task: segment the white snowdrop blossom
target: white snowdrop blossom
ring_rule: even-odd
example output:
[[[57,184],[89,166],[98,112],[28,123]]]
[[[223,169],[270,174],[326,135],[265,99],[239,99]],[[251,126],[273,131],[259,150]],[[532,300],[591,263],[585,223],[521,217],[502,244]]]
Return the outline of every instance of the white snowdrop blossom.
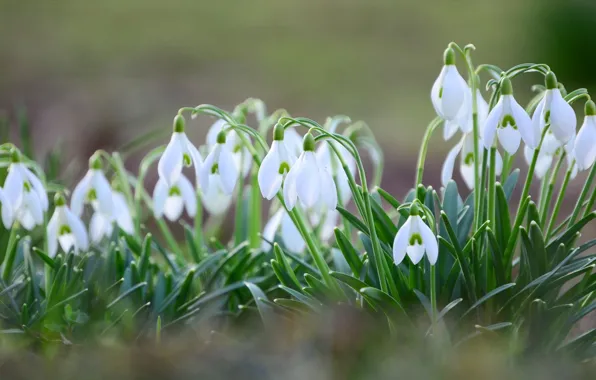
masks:
[[[6,196],[2,188],[0,188],[0,207],[2,207],[1,216],[3,224],[6,229],[11,229],[13,222],[14,217],[12,207],[10,200]]]
[[[316,155],[314,151],[315,147],[314,137],[309,132],[304,138],[303,148],[304,150],[286,177],[283,189],[285,203],[288,210],[292,210],[295,206],[298,198],[306,209],[311,209],[316,205],[324,205],[329,209],[335,209],[337,206],[337,192],[335,183],[331,174],[327,167],[318,164]]]
[[[302,152],[302,143],[303,137],[293,128],[287,128],[284,132],[284,142],[289,153],[295,157],[299,157]]]
[[[576,164],[579,170],[585,170],[591,168],[596,159],[596,106],[593,101],[589,100],[585,106],[585,116],[583,124],[579,131],[575,140],[575,143],[573,151],[573,155],[576,161]]]
[[[56,207],[54,213],[47,226],[47,235],[48,253],[50,257],[54,257],[58,250],[59,244],[63,252],[68,253],[73,249],[75,253],[87,250],[89,246],[88,234],[83,223],[80,218],[69,209],[62,195],[57,195],[55,203]]]
[[[238,171],[245,177],[248,175],[252,166],[252,157],[248,148],[243,145],[242,141],[235,130],[228,130],[226,133],[226,145],[231,152]],[[210,150],[217,145],[217,136],[228,127],[229,129],[229,125],[225,120],[221,119],[215,122],[210,128],[207,134],[206,141],[207,139],[207,144]]]
[[[445,123],[443,139],[448,140],[454,136],[458,129],[461,129],[464,134],[473,132],[473,108],[471,90],[468,86],[467,89],[464,103],[455,121]],[[482,133],[485,122],[489,112],[489,106],[488,104],[478,88],[476,92],[477,110],[477,120],[479,133]]]
[[[121,230],[130,235],[134,233],[133,219],[126,201],[124,194],[115,190],[111,190],[111,195],[113,203],[113,212],[111,215],[107,215],[96,208],[95,211],[90,220],[89,232],[92,242],[99,242],[103,237],[112,235],[114,224],[115,222]]]
[[[103,171],[100,159],[93,156],[90,160],[90,167],[88,171],[81,181],[75,187],[72,194],[70,208],[74,214],[80,217],[83,212],[85,204],[91,204],[95,210],[100,212],[109,218],[114,211],[114,207],[111,187]]]
[[[264,251],[269,250],[270,246],[270,242],[273,242],[277,233],[278,233],[285,248],[293,252],[302,252],[305,248],[306,245],[304,240],[288,214],[283,207],[276,211],[266,224],[263,231],[263,241],[261,247]]]
[[[546,174],[550,168],[552,164],[553,158],[553,154],[548,153],[543,149],[541,149],[538,154],[537,160],[535,166],[534,174],[537,178],[542,179]],[[524,151],[524,158],[529,166],[531,162],[535,151],[527,146],[525,146]]]
[[[4,185],[4,194],[11,206],[14,220],[18,221],[25,229],[32,230],[35,226],[43,224],[43,213],[48,210],[49,204],[46,191],[40,179],[28,168],[20,160],[20,156],[18,152],[13,152],[12,163],[9,165],[8,172]]]
[[[158,163],[158,173],[160,178],[164,180],[166,184],[170,186],[177,182],[181,175],[184,166],[193,166],[198,181],[200,171],[203,164],[203,161],[199,152],[185,134],[185,123],[184,119],[181,115],[177,115],[174,120],[173,134]]]
[[[317,161],[319,165],[327,169],[331,174],[338,190],[341,205],[345,206],[350,200],[352,195],[347,174],[342,166],[340,161],[335,152],[329,147],[329,143],[325,142],[319,146],[316,152]],[[351,174],[354,175],[356,170],[356,162],[354,158],[344,146],[339,144],[334,144],[334,146],[341,155],[347,166]]]
[[[215,174],[209,174],[209,186],[207,190],[202,192],[202,203],[207,212],[213,215],[221,215],[225,213],[231,205],[233,198],[233,194],[229,194],[224,191],[220,176]]]
[[[460,110],[464,107],[466,98],[469,88],[466,82],[459,73],[455,64],[455,52],[450,47],[445,51],[444,60],[444,65],[438,77],[433,84],[431,91],[431,100],[436,112],[446,123],[445,127],[446,129],[445,136],[452,135],[453,125],[459,125],[462,127]]]
[[[464,135],[458,144],[457,143],[448,154],[443,164],[441,175],[441,181],[443,186],[447,186],[448,182],[453,178],[453,172],[457,156],[459,155],[460,159],[460,173],[464,181],[469,189],[474,189],[474,142],[473,133],[471,132]],[[496,162],[495,172],[497,176],[501,175],[503,164],[502,158],[499,152],[496,150],[495,164]]]
[[[542,145],[537,158],[535,166],[534,175],[541,180],[546,174],[552,165],[554,158],[560,155],[563,150],[565,151],[567,164],[568,168],[571,168],[570,179],[575,178],[578,172],[578,165],[574,163],[573,149],[575,141],[575,137],[573,137],[561,148],[553,134],[547,131],[543,140]],[[530,165],[533,159],[535,151],[526,146],[524,149],[524,157],[527,164]]]
[[[258,181],[261,193],[264,198],[271,200],[278,192],[282,186],[283,181],[292,166],[296,160],[296,157],[288,151],[284,136],[284,130],[282,125],[278,124],[275,128],[274,133],[274,139],[269,151],[262,162],[258,172]]]
[[[153,195],[153,210],[156,218],[160,218],[165,215],[166,218],[171,221],[177,221],[181,216],[185,208],[189,216],[194,217],[197,210],[197,200],[195,191],[191,183],[182,173],[176,182],[169,186],[163,178],[159,179],[155,187]]]
[[[414,204],[411,208],[410,215],[402,227],[398,230],[393,243],[393,257],[396,265],[400,264],[407,254],[414,265],[418,263],[422,260],[425,253],[431,265],[435,265],[438,258],[438,245],[436,236],[433,233],[429,226],[426,225],[418,213],[418,206]]]
[[[566,144],[576,133],[577,118],[573,109],[563,98],[560,90],[557,86],[557,81],[555,75],[550,71],[546,77],[546,85],[547,89],[543,98],[537,106],[532,118],[533,130],[542,131],[546,125],[550,125],[549,131],[553,133],[557,141],[559,146]]]
[[[540,129],[535,129],[530,118],[523,108],[519,105],[513,96],[513,93],[510,80],[506,78],[502,82],[501,97],[494,108],[490,112],[484,124],[483,139],[484,145],[488,150],[492,147],[496,136],[503,147],[509,154],[515,154],[519,147],[521,139],[532,149],[536,148],[540,141]]]
[[[226,132],[220,131],[218,135],[216,144],[211,149],[211,151],[206,158],[200,173],[200,180],[203,192],[209,192],[212,185],[211,180],[214,177],[218,177],[222,189],[225,194],[230,195],[233,193],[236,183],[239,177],[238,168],[237,164],[231,151],[228,144],[226,143],[227,139]]]

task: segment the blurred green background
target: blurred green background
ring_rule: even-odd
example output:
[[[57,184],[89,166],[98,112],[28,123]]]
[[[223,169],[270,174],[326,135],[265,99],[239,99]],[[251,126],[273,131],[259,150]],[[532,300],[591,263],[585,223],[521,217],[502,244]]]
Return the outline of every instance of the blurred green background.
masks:
[[[96,2],[76,0],[0,0],[0,109],[11,111],[14,105],[26,105],[36,137],[36,149],[43,153],[62,140],[66,157],[83,158],[98,148],[114,149],[139,132],[162,126],[169,129],[172,118],[178,107],[210,103],[229,109],[249,96],[263,99],[271,109],[286,108],[295,116],[309,116],[322,122],[327,115],[342,114],[367,121],[376,133],[388,157],[386,180],[411,183],[418,146],[427,123],[435,116],[428,95],[442,64],[442,52],[449,41],[476,44],[475,63],[490,62],[504,68],[523,62],[547,62],[559,75],[559,79],[570,87],[593,86],[596,81],[596,0],[407,1],[392,0],[104,0]],[[451,143],[445,143],[437,136],[432,146],[429,166],[437,171]],[[528,99],[532,78],[515,82],[522,101]],[[190,134],[198,144],[208,125],[205,120]],[[438,184],[434,175],[430,184]]]

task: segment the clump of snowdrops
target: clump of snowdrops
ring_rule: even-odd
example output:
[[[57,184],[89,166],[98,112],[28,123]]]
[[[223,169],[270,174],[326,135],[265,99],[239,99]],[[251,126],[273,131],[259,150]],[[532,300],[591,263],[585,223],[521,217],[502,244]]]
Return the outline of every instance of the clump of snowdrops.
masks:
[[[327,308],[343,305],[376,318],[378,329],[394,337],[414,336],[433,347],[456,347],[481,339],[505,341],[509,355],[541,353],[590,359],[596,352],[596,329],[574,328],[595,309],[596,274],[592,274],[596,256],[590,251],[596,240],[580,234],[595,216],[596,107],[585,89],[567,90],[546,64],[522,64],[506,70],[490,64],[473,65],[473,45],[462,48],[452,42],[444,53],[443,67],[429,94],[437,115],[428,125],[421,147],[412,190],[402,198],[380,187],[384,156],[368,126],[344,116],[329,117],[324,124],[280,110],[268,113],[262,101],[250,98],[229,112],[208,104],[182,108],[175,114],[170,141],[150,151],[133,171],[123,163],[128,153],[154,142],[155,133],[139,137],[120,152],[97,151],[90,159],[87,174],[70,190],[56,180],[57,160],[53,154],[43,166],[34,161],[24,122],[21,149],[5,139],[0,147],[0,201],[3,228],[0,232],[0,319],[2,340],[35,346],[118,340],[152,339],[158,343],[172,331],[215,331],[219,334],[231,334],[248,319],[259,319],[266,330],[288,319],[324,313]],[[440,127],[444,139],[457,141],[443,164],[440,190],[423,185],[424,162],[431,138]],[[535,96],[524,108],[516,99],[513,84],[520,75],[536,79]],[[561,215],[568,184],[585,176],[585,183],[568,215]],[[196,144],[186,136],[187,128],[205,128],[207,117],[212,118],[205,144]],[[158,174],[156,186],[148,190],[147,176]],[[233,226],[219,222],[229,213],[235,214]],[[572,107],[583,108],[583,122],[578,130],[578,114]],[[520,177],[518,154],[528,163]],[[456,165],[461,173],[462,183],[452,180]],[[460,76],[456,62],[468,77]]]

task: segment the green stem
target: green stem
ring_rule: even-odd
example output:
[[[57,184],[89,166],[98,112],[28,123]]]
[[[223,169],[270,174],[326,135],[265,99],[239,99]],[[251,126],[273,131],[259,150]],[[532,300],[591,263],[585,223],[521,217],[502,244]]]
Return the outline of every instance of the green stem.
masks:
[[[502,172],[500,178],[500,183],[505,184],[509,176],[511,169],[513,158],[509,153],[505,151],[503,154],[503,165]]]
[[[415,184],[414,189],[417,189],[420,184],[422,184],[423,173],[424,169],[425,161],[427,155],[428,145],[434,131],[441,122],[441,119],[437,117],[431,121],[427,127],[424,135],[419,153],[416,173]]]
[[[585,199],[591,188],[594,179],[596,175],[596,165],[593,165],[583,187],[578,200],[575,206],[572,214],[569,220],[568,227],[572,226],[575,222],[581,211],[582,205]],[[591,208],[590,206],[587,210],[589,211]],[[594,196],[595,191],[591,196]]]
[[[541,208],[540,211],[540,221],[543,228],[546,224],[546,220],[550,207],[550,203],[554,190],[560,168],[565,158],[565,152],[560,157],[554,169],[551,174],[550,179],[548,182],[548,186],[546,189],[546,193],[544,193],[544,199],[542,196],[543,194],[541,192],[540,203]]]
[[[203,250],[203,244],[204,240],[203,231],[202,226],[203,228],[203,211],[202,198],[200,190],[197,190],[197,208],[194,220],[194,229],[195,229],[194,233],[195,243],[199,252],[199,258],[201,257]]]
[[[174,237],[170,229],[165,221],[161,218],[157,219],[156,220],[159,228],[162,234],[166,240],[170,249],[176,256],[180,264],[185,262],[184,254],[180,246]]]
[[[2,278],[5,283],[9,282],[13,267],[16,256],[16,246],[18,238],[18,234],[19,226],[18,222],[15,222],[11,230],[7,246],[7,255],[5,259],[4,266],[2,274]]]
[[[570,180],[573,168],[575,161],[573,161],[571,165],[567,171],[560,189],[554,209],[549,221],[547,231],[546,229],[545,241],[548,241],[551,232],[556,220],[565,196],[566,190]]]
[[[431,265],[430,272],[430,284],[431,306],[432,315],[431,318],[431,323],[432,333],[434,337],[436,333],[435,329],[436,329],[437,314],[438,316],[437,309],[437,298],[436,291],[437,293],[436,284],[436,270],[434,265]]]
[[[244,209],[244,178],[242,174],[239,174],[238,182],[236,186],[237,190],[236,206],[235,211],[235,224],[234,243],[236,247],[243,242],[247,237],[240,233],[243,229],[244,215],[243,217]]]
[[[492,146],[490,150],[489,178],[488,187],[488,219],[490,220],[490,224],[491,228],[495,231],[497,230],[496,225],[496,147]]]
[[[261,239],[260,235],[262,223],[262,217],[261,212],[262,204],[262,200],[258,182],[258,167],[254,166],[252,170],[251,179],[251,193],[250,212],[249,217],[250,219],[248,227],[249,231],[249,236],[250,248],[259,248]]]

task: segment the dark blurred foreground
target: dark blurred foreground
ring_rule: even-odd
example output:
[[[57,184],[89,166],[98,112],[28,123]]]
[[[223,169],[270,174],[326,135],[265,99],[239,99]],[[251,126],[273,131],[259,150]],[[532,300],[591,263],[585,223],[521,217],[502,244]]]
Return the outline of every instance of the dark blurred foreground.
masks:
[[[187,329],[177,332],[176,336],[164,337],[159,347],[152,341],[140,342],[132,347],[119,346],[107,341],[94,347],[67,347],[59,352],[10,352],[0,347],[0,376],[1,380],[74,379],[96,380],[103,379],[141,380],[164,379],[182,380],[203,378],[214,379],[383,379],[388,378],[427,379],[593,379],[596,372],[596,363],[574,363],[570,358],[533,356],[514,360],[506,353],[516,349],[496,335],[471,339],[454,348],[439,348],[429,340],[422,342],[412,339],[416,329],[398,328],[398,336],[387,334],[380,323],[352,310],[341,309],[329,314],[301,321],[287,321],[273,329],[264,330],[256,324],[253,329],[235,332],[233,339],[217,333]]]

